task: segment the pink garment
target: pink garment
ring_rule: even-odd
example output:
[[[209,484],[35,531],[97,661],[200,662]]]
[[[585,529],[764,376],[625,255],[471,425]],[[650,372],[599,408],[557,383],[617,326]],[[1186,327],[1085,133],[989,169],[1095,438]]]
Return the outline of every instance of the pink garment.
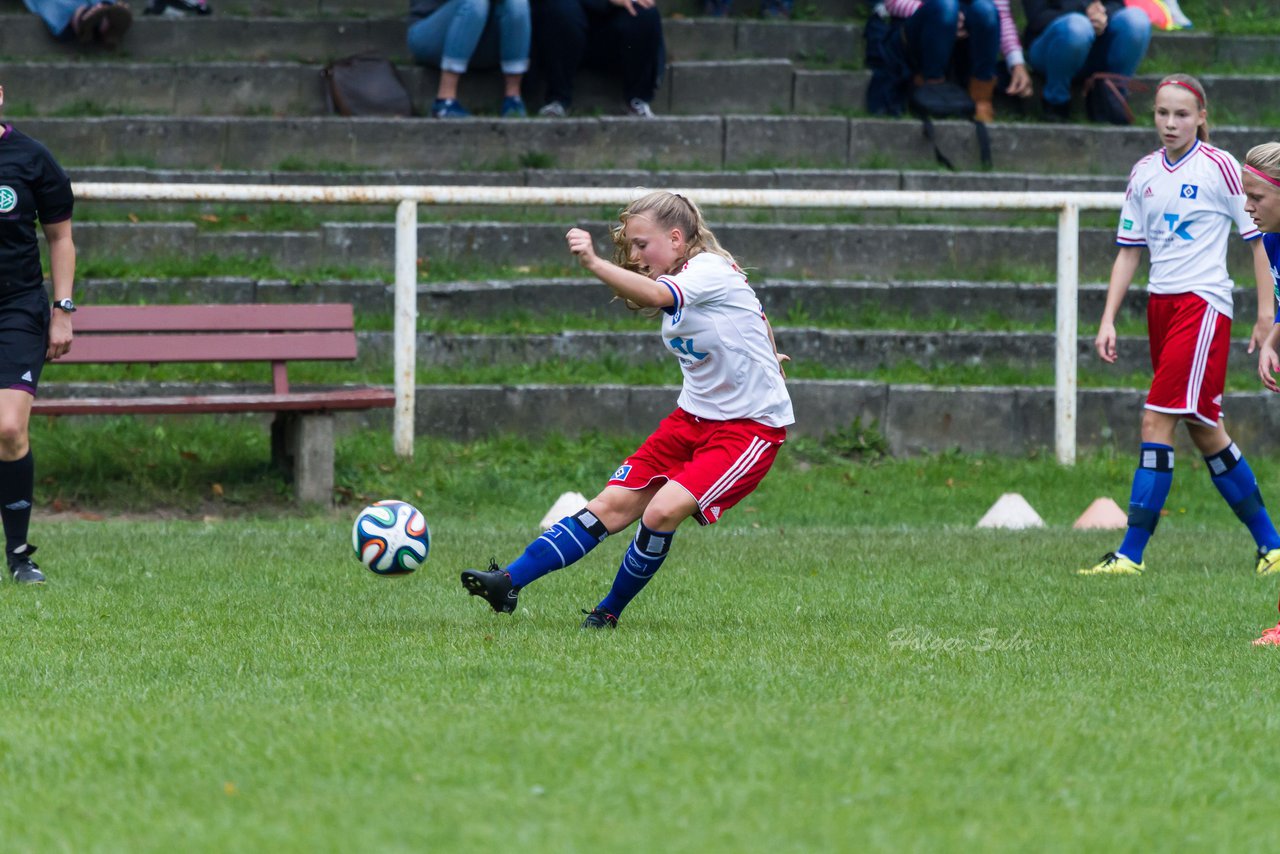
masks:
[[[1009,68],[1025,64],[1025,60],[1016,25],[1011,13],[1010,0],[993,0],[1000,23],[1000,47]],[[885,6],[892,17],[908,18],[921,7],[923,0],[885,0]]]

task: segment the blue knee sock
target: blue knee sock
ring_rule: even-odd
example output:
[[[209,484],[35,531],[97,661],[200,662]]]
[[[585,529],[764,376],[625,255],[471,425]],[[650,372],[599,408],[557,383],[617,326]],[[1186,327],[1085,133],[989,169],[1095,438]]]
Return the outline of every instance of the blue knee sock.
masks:
[[[1264,552],[1280,547],[1280,536],[1273,524],[1263,502],[1254,473],[1236,445],[1232,443],[1224,450],[1205,459],[1215,486],[1239,519],[1248,527],[1260,551]]]
[[[1136,563],[1142,563],[1144,550],[1157,525],[1172,483],[1174,460],[1174,449],[1168,445],[1144,442],[1141,447],[1139,467],[1135,470],[1129,506],[1128,529],[1118,552]]]
[[[585,556],[609,535],[605,525],[585,508],[577,513],[562,519],[527,546],[523,554],[505,568],[510,576],[514,587],[521,587],[553,571],[566,567]]]
[[[610,592],[598,605],[598,609],[617,617],[627,605],[643,588],[658,570],[667,556],[674,532],[662,532],[651,530],[641,522],[636,535],[624,557]]]

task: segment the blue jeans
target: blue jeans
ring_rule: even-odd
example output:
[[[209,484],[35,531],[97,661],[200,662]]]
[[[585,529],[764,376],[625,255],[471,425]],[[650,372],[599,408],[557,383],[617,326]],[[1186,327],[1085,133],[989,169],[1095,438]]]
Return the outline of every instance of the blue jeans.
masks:
[[[968,35],[970,63],[969,75],[972,79],[986,81],[995,79],[1000,36],[998,14],[992,0],[924,0],[923,5],[905,21],[905,29],[911,65],[927,80],[940,79],[946,77],[955,44],[959,12],[963,12]]]
[[[54,36],[60,38],[71,35],[69,29],[74,13],[79,8],[94,5],[94,0],[23,0],[28,10],[42,18]],[[114,0],[100,0],[110,5]]]
[[[531,31],[529,0],[454,0],[450,0],[428,16],[411,24],[406,35],[409,52],[417,62],[436,66],[446,72],[465,73],[472,62],[478,67],[500,66],[503,73],[513,75],[526,73],[529,66]]]
[[[1108,26],[1097,37],[1089,20],[1084,14],[1070,13],[1055,19],[1030,45],[1027,53],[1030,64],[1045,75],[1044,100],[1054,104],[1068,103],[1071,97],[1071,86],[1074,79],[1099,72],[1108,72],[1129,76],[1135,73],[1147,50],[1151,34],[1151,23],[1147,15],[1138,7],[1128,7],[1108,19]]]

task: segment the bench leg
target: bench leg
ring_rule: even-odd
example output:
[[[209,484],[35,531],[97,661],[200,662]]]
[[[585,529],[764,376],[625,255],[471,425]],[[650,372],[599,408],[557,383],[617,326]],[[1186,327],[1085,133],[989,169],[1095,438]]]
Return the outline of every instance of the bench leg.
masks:
[[[328,506],[332,503],[334,483],[334,417],[330,414],[298,413],[277,413],[272,424],[272,460],[292,475],[296,500],[300,503],[318,503]]]

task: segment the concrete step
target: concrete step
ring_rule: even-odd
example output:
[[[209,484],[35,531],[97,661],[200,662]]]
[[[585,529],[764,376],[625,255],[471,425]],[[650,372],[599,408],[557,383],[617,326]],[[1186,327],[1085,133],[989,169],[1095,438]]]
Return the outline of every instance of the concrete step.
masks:
[[[972,191],[1043,191],[1123,192],[1124,176],[1069,175],[1038,172],[944,172],[935,170],[847,169],[750,169],[736,170],[544,169],[524,168],[500,171],[436,169],[350,172],[153,169],[142,167],[70,166],[66,169],[75,182],[306,185],[510,186],[515,187],[674,187],[697,188]]]
[[[86,61],[123,61],[264,60],[322,62],[362,52],[373,52],[402,62],[409,60],[405,40],[407,3],[386,1],[371,5],[350,0],[351,14],[338,15],[335,9],[315,9],[316,3],[282,4],[272,15],[260,12],[269,5],[249,2],[241,15],[219,2],[212,17],[173,19],[138,15],[124,43],[115,51],[67,44],[53,40],[40,20],[26,11],[21,0],[0,0],[0,57],[10,60],[46,60],[52,57],[76,58]],[[831,15],[840,20],[764,21],[735,16],[724,20],[677,14],[669,8],[663,26],[670,60],[680,61],[763,58],[792,59],[820,66],[861,67],[865,53],[861,16]],[[1146,63],[1227,71],[1272,66],[1280,45],[1277,36],[1238,36],[1192,32],[1154,34]]]
[[[912,364],[927,368],[950,365],[1003,367],[1052,368],[1055,357],[1055,339],[1053,333],[1027,332],[912,332],[873,330],[841,330],[773,325],[778,349],[793,359],[788,372],[802,376],[807,364],[835,370],[870,371]],[[418,364],[439,368],[463,368],[475,365],[532,365],[540,363],[570,361],[598,362],[608,358],[627,365],[670,364],[674,370],[673,359],[664,349],[654,327],[653,331],[601,332],[569,331],[548,335],[456,335],[420,334],[417,339]],[[1093,335],[1080,335],[1077,344],[1078,365],[1094,374],[1117,377],[1149,369],[1149,347],[1146,337],[1120,337],[1117,342],[1119,361],[1113,366],[1102,362],[1095,353]],[[360,362],[370,366],[389,366],[393,352],[392,332],[365,332],[360,334]],[[1230,349],[1229,366],[1232,370],[1253,371],[1258,358],[1247,352],[1247,337]]]
[[[867,323],[866,317],[952,318],[962,325],[978,326],[993,315],[1013,324],[1039,323],[1046,330],[1052,325],[1056,310],[1056,288],[1050,283],[930,281],[805,281],[755,278],[751,284],[773,321],[782,325],[797,317],[822,318],[830,323],[849,317],[848,326],[886,328],[886,322]],[[390,316],[394,306],[393,286],[381,281],[292,281],[233,277],[191,279],[83,279],[77,282],[77,298],[86,304],[141,303],[273,303],[350,302],[360,314]],[[418,285],[418,312],[423,319],[444,318],[489,321],[515,316],[604,318],[617,316],[617,309],[594,279],[528,279],[427,283]],[[1081,331],[1093,329],[1105,303],[1106,283],[1084,283],[1079,290],[1079,319]],[[1234,296],[1236,328],[1246,328],[1256,315],[1254,289],[1238,287]],[[1136,285],[1127,295],[1121,311],[1124,318],[1144,318],[1148,292]]]
[[[706,116],[639,119],[620,117],[509,120],[469,119],[449,120],[345,118],[31,118],[17,122],[20,129],[44,142],[66,165],[143,165],[154,168],[323,171],[517,168],[521,165],[545,168],[616,169],[660,164],[665,169],[810,168],[930,168],[935,158],[916,121],[830,117]],[[1149,128],[1002,123],[990,129],[995,166],[1004,171],[1040,172],[1050,163],[1058,173],[1126,176],[1135,161],[1157,146]],[[963,170],[980,166],[972,123],[944,122],[937,125],[939,144]],[[1270,128],[1216,127],[1214,143],[1239,154],[1275,134]]]
[[[791,380],[787,381],[798,422],[787,430],[794,437],[818,437],[848,428],[855,420],[882,433],[893,456],[951,451],[1022,456],[1052,451],[1054,443],[1054,389],[1043,387],[937,387],[850,380]],[[421,385],[416,388],[415,428],[418,434],[468,441],[505,434],[526,436],[645,435],[672,409],[679,390],[677,386]],[[1080,449],[1115,448],[1126,454],[1137,447],[1144,389],[1084,389],[1077,396],[1077,439]],[[1231,419],[1232,437],[1252,454],[1280,453],[1280,419],[1270,392],[1228,394],[1223,406]],[[57,364],[47,369],[40,394],[52,397],[93,396],[104,394],[186,394],[218,392],[220,385],[122,383],[104,388],[102,384],[57,382]],[[338,416],[344,430],[391,430],[389,411]]]
[[[321,63],[358,53],[371,52],[405,64],[411,61],[406,45],[405,3],[393,18],[300,18],[240,17],[218,14],[202,19],[173,19],[138,16],[123,44],[115,52],[69,44],[52,39],[42,21],[27,13],[19,0],[0,0],[0,23],[0,58],[45,61],[55,58],[72,59],[96,64],[126,61],[161,62],[224,61],[299,61]],[[783,25],[762,21],[668,19],[663,24],[669,60],[692,61],[756,58],[781,58],[822,64],[861,65],[865,49],[856,23],[794,22]]]
[[[713,224],[719,238],[748,269],[773,277],[834,279],[855,271],[862,276],[893,279],[932,279],[958,276],[986,279],[1006,279],[1011,269],[1050,281],[1056,268],[1056,228],[1017,229],[965,226],[795,225]],[[113,258],[144,262],[158,258],[236,257],[267,260],[281,268],[303,270],[327,265],[391,272],[394,255],[394,225],[371,223],[329,223],[316,232],[205,232],[192,223],[86,223],[76,225],[76,240],[82,259]],[[564,224],[463,222],[424,224],[418,229],[419,256],[424,264],[443,260],[461,264],[525,266],[570,264],[564,245]],[[1080,242],[1081,276],[1088,281],[1107,277],[1115,252],[1112,229],[1083,229]],[[1252,271],[1252,252],[1241,240],[1232,242],[1228,262],[1235,278],[1244,283]],[[607,253],[605,222],[583,222],[596,236],[598,252]]]

